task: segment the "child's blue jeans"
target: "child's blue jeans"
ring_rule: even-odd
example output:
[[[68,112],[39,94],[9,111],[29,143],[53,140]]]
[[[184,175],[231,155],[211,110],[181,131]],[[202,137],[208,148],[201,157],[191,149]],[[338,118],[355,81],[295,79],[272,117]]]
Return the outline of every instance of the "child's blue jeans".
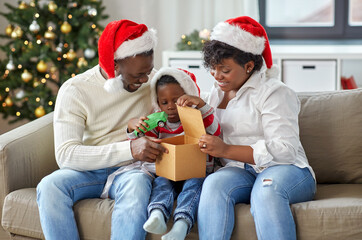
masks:
[[[194,178],[183,181],[175,182],[162,177],[157,177],[153,183],[153,187],[149,206],[148,207],[148,213],[150,214],[152,210],[157,209],[162,211],[165,217],[167,222],[171,215],[173,209],[174,201],[177,196],[177,205],[173,215],[174,217],[174,222],[180,219],[184,220],[189,224],[188,233],[197,219],[197,214],[201,191],[204,178]]]

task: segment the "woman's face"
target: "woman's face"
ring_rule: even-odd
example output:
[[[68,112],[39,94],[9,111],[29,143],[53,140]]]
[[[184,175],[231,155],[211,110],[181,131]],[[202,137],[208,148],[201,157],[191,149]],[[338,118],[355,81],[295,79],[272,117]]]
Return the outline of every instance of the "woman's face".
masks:
[[[168,121],[172,123],[174,123],[180,121],[176,105],[177,99],[181,96],[185,94],[185,93],[182,87],[177,83],[167,83],[169,84],[162,85],[157,87],[157,100],[161,110],[166,112],[168,115]]]
[[[214,77],[222,91],[226,92],[231,91],[238,91],[243,84],[247,81],[254,66],[254,62],[249,62],[242,66],[241,66],[231,58],[226,58],[219,64],[215,65],[211,71],[211,75]]]

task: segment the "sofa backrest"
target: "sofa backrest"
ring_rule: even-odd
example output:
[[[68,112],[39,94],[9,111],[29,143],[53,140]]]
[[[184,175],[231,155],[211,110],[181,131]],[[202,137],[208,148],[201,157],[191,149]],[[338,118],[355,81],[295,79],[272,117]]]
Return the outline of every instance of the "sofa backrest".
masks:
[[[310,164],[315,172],[318,183],[362,183],[362,89],[312,93],[299,93],[298,96],[301,102],[301,110],[299,116],[300,138]]]

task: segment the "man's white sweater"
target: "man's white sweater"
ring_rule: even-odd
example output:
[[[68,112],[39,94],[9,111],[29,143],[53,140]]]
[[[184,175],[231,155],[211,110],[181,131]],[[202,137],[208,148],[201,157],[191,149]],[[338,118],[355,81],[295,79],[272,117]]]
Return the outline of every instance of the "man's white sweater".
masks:
[[[77,170],[95,170],[109,167],[127,165],[132,161],[132,155],[130,149],[130,142],[127,138],[125,130],[129,119],[147,115],[152,112],[149,83],[144,84],[135,92],[131,93],[123,89],[121,92],[113,93],[106,92],[103,87],[106,80],[101,74],[98,65],[83,73],[78,75],[64,83],[61,87],[57,97],[54,114],[54,132],[56,160],[60,168],[69,168]],[[153,71],[149,77],[151,79],[156,71]]]

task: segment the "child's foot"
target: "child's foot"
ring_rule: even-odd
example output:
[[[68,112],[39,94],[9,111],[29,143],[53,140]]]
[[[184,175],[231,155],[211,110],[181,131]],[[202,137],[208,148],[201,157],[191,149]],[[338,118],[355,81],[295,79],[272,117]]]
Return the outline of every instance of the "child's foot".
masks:
[[[162,234],[166,232],[167,231],[167,227],[165,221],[162,211],[155,209],[156,210],[152,210],[150,216],[143,226],[144,230],[150,233],[158,234]]]
[[[188,227],[188,223],[184,220],[182,219],[178,219],[174,224],[170,232],[165,235],[162,236],[162,240],[184,240],[187,234]]]

